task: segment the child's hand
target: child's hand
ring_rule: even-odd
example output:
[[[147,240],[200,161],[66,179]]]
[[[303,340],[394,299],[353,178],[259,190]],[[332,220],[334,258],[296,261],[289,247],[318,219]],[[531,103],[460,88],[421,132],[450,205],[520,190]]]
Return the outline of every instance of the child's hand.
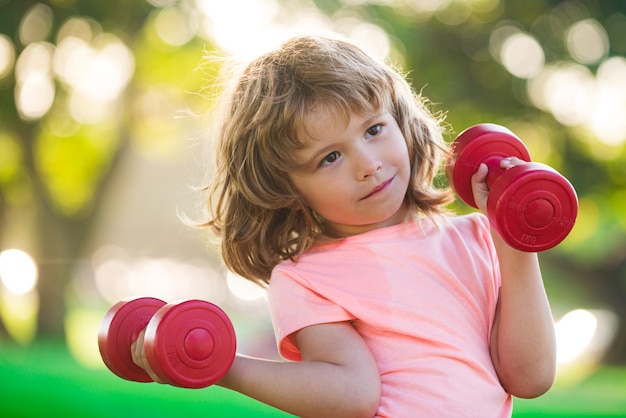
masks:
[[[482,162],[476,172],[472,177],[472,182],[471,180],[473,194],[475,202],[478,207],[483,213],[487,214],[487,199],[489,192],[489,187],[486,180],[489,170],[486,164]],[[500,168],[507,170],[517,165],[525,163],[526,162],[516,157],[509,157],[501,159],[500,163]]]
[[[131,350],[133,362],[138,366],[145,370],[148,374],[155,382],[162,383],[166,383],[158,378],[153,371],[148,363],[147,358],[145,354],[144,345],[145,329],[139,333],[138,337],[131,345]]]

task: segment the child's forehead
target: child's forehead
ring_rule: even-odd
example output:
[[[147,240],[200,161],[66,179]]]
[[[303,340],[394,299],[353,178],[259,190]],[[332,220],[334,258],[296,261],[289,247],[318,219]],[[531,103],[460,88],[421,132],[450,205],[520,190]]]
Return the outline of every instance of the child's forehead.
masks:
[[[298,126],[297,132],[299,140],[303,143],[316,139],[327,134],[329,130],[345,130],[349,125],[353,119],[357,118],[361,120],[365,120],[376,117],[382,111],[369,105],[366,109],[359,110],[336,106],[316,106],[304,115]]]

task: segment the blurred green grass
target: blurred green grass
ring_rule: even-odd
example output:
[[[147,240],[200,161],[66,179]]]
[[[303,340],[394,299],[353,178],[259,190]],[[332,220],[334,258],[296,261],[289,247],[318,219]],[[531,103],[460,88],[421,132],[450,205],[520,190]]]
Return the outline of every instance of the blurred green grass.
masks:
[[[79,366],[61,344],[49,343],[38,343],[26,349],[7,342],[0,342],[0,417],[10,418],[67,417],[107,418],[112,417],[185,417],[189,418],[200,417],[288,417],[288,415],[236,393],[217,387],[194,390],[182,389],[163,385],[128,382],[118,378],[107,370],[89,370]],[[515,400],[514,417],[626,417],[626,369],[603,368],[581,383],[571,386],[558,385],[541,398],[533,400]]]
[[[192,390],[157,384],[129,382],[119,378],[107,370],[89,370],[78,364],[61,344],[49,343],[39,343],[27,348],[0,343],[0,417],[5,418],[75,417],[90,418],[148,417],[152,418],[179,417],[193,418],[222,417],[244,418],[255,417],[288,417],[288,415],[236,393],[217,387]]]

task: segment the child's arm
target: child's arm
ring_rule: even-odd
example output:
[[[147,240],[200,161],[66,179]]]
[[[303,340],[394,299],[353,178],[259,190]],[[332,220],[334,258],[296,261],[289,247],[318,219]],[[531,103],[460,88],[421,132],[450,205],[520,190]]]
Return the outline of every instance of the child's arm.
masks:
[[[504,388],[515,397],[530,398],[540,396],[550,388],[554,380],[556,360],[556,346],[553,319],[544,287],[536,253],[521,252],[508,246],[496,233],[492,233],[500,264],[502,283],[491,338],[491,356],[498,375]],[[482,165],[472,179],[477,204],[485,213],[488,190],[485,182],[487,167]]]
[[[274,362],[241,356],[237,356],[229,372],[219,385],[235,390],[270,405],[299,416],[307,417],[342,417],[373,416],[378,408],[380,397],[380,378],[378,368],[370,351],[361,337],[349,322],[342,322],[310,326],[298,332],[295,337],[302,356],[302,362]]]
[[[371,417],[376,413],[380,400],[380,376],[377,366],[369,349],[361,337],[349,322],[338,322],[307,327],[296,333],[294,337],[302,355],[302,362],[272,361],[249,357],[237,354],[231,368],[218,385],[231,389],[289,413],[303,417]],[[133,352],[135,362],[143,368],[148,369],[142,349],[141,335]]]

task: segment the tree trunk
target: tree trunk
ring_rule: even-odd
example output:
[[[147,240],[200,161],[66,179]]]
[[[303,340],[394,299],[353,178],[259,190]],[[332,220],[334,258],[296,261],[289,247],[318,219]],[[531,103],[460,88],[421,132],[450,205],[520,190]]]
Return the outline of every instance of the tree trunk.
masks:
[[[65,333],[64,322],[66,312],[65,301],[66,288],[76,265],[82,255],[83,246],[89,236],[94,222],[98,215],[103,197],[122,155],[127,151],[128,137],[122,129],[122,138],[118,147],[98,182],[93,187],[93,196],[91,202],[78,214],[71,216],[60,213],[51,202],[48,190],[34,161],[32,147],[28,150],[30,154],[29,171],[35,189],[33,198],[36,206],[36,258],[39,269],[39,282],[38,287],[40,302],[38,321],[38,337],[53,338],[63,338]]]
[[[74,261],[76,257],[76,243],[72,243],[72,225],[57,215],[51,212],[50,208],[44,204],[38,204],[37,227],[38,235],[36,260],[38,260],[39,274],[38,289],[40,300],[40,305],[38,321],[38,336],[46,338],[62,338],[64,334],[65,303],[64,298],[65,287],[69,280]]]

